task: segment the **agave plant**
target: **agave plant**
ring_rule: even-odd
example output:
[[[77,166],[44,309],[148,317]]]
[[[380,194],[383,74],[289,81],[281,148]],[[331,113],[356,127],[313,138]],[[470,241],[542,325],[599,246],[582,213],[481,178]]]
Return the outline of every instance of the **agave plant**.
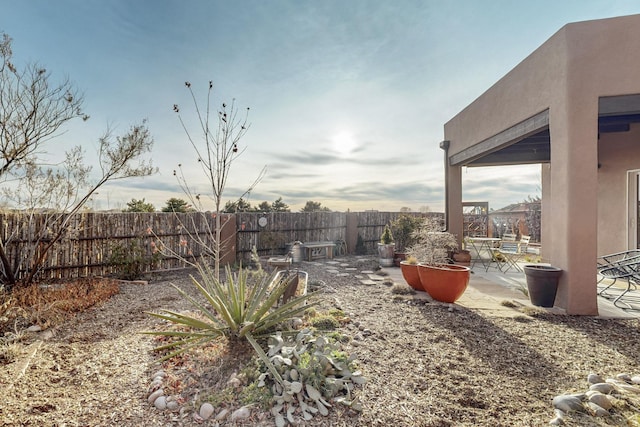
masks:
[[[158,313],[148,312],[148,314],[175,324],[185,326],[188,330],[151,331],[146,334],[177,338],[174,342],[155,348],[159,351],[174,350],[160,360],[166,360],[192,348],[222,337],[248,340],[262,360],[268,362],[267,357],[255,338],[263,335],[267,335],[275,326],[300,315],[311,306],[316,305],[319,301],[310,301],[316,293],[310,293],[292,298],[282,305],[278,304],[281,297],[292,283],[293,277],[283,276],[281,280],[275,280],[275,275],[263,276],[259,282],[252,286],[248,282],[248,271],[240,269],[235,275],[227,266],[225,282],[219,281],[208,266],[201,263],[198,267],[200,281],[191,275],[192,282],[206,302],[201,302],[174,285],[177,291],[202,315],[197,317],[168,310],[162,310]]]

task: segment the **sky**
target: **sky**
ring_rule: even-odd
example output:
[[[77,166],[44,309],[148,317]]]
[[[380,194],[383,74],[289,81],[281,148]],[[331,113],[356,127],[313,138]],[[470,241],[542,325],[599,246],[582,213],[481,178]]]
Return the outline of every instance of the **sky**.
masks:
[[[93,209],[123,209],[131,199],[144,199],[160,210],[170,197],[186,198],[172,172],[180,165],[193,191],[204,195],[212,193],[172,105],[177,104],[191,134],[197,137],[194,103],[184,83],[190,82],[200,108],[205,106],[209,81],[213,81],[212,108],[234,101],[239,110],[249,109],[250,128],[239,144],[243,154],[232,164],[223,202],[234,200],[247,190],[266,166],[266,174],[246,199],[253,206],[280,198],[295,212],[311,200],[335,211],[398,211],[402,209],[439,211],[444,209],[443,126],[567,23],[640,13],[640,3],[633,1],[578,0],[421,0],[335,0],[298,1],[272,0],[0,0],[0,30],[13,38],[14,63],[19,67],[35,61],[50,71],[54,82],[68,77],[85,96],[84,109],[92,118],[69,122],[62,133],[43,147],[52,160],[74,145],[82,145],[89,159],[95,154],[98,139],[109,127],[116,135],[126,133],[131,126],[145,120],[155,141],[151,158],[159,173],[150,176],[114,182],[100,189],[92,202]],[[540,195],[540,165],[463,169],[463,201],[487,201],[493,210]]]

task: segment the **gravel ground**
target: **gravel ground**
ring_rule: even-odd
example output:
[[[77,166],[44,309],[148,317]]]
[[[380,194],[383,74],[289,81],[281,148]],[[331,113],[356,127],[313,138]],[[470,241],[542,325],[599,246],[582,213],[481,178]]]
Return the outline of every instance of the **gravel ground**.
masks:
[[[336,406],[327,417],[315,417],[308,426],[545,426],[555,416],[551,400],[559,394],[586,391],[589,372],[612,378],[619,373],[640,374],[640,330],[638,320],[606,320],[594,318],[551,315],[543,311],[513,307],[521,312],[513,317],[494,317],[487,313],[391,291],[398,286],[382,279],[369,286],[359,281],[363,271],[376,269],[376,259],[349,257],[331,262],[302,263],[302,268],[309,273],[309,282],[323,289],[323,308],[338,307],[352,319],[341,331],[352,338],[367,328],[370,334],[346,344],[345,350],[357,356],[359,366],[369,381],[356,392],[365,407],[361,414]],[[206,393],[215,393],[217,382],[248,362],[251,350],[234,354],[198,352],[175,363],[158,366],[152,349],[156,344],[151,337],[138,333],[161,326],[160,322],[143,312],[161,308],[182,309],[188,308],[169,283],[174,283],[185,289],[191,289],[186,273],[176,273],[157,278],[148,284],[124,283],[119,293],[100,306],[85,311],[59,327],[25,335],[15,361],[0,366],[0,426],[128,426],[217,425],[213,419],[199,423],[192,415]],[[180,411],[159,411],[146,402],[153,373],[161,368],[167,373],[166,390],[179,392]],[[623,405],[601,418],[573,414],[564,419],[567,426],[625,425],[632,411]],[[243,422],[219,421],[220,425],[273,425],[273,419],[254,408],[250,418]]]

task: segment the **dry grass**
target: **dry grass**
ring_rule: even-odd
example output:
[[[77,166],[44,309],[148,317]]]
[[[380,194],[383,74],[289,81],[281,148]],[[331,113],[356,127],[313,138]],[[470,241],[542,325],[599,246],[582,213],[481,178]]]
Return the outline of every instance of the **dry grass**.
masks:
[[[43,328],[49,328],[63,322],[73,315],[108,299],[119,291],[118,282],[110,279],[90,278],[84,278],[71,281],[33,284],[27,287],[17,287],[11,293],[5,292],[0,293],[0,305],[4,313],[0,319],[0,332],[4,332],[13,324],[39,325]]]

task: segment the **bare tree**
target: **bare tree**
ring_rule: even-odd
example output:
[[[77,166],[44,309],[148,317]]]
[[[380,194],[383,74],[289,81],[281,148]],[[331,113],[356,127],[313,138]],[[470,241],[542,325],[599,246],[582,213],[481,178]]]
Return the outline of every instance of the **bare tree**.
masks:
[[[189,82],[184,82],[192,98],[199,128],[200,138],[194,137],[185,124],[181,115],[179,106],[174,104],[173,109],[176,113],[191,145],[196,153],[199,164],[208,181],[210,194],[208,195],[214,204],[215,214],[215,230],[213,230],[213,248],[205,248],[214,258],[215,265],[214,272],[217,279],[220,275],[220,256],[225,242],[220,241],[223,224],[221,219],[223,194],[227,185],[232,164],[243,153],[246,148],[239,148],[239,142],[249,129],[248,119],[249,107],[241,117],[233,99],[230,105],[223,102],[217,112],[217,120],[212,125],[211,98],[213,90],[213,83],[209,81],[206,102],[203,112],[199,106],[194,93]],[[174,172],[184,192],[193,206],[202,211],[202,205],[201,194],[194,191],[185,178],[181,164],[178,172]],[[265,174],[267,168],[263,168],[255,180],[239,198],[249,194]],[[201,244],[203,239],[198,239]]]
[[[83,99],[68,79],[57,85],[52,84],[50,73],[37,64],[29,64],[20,72],[12,62],[11,39],[3,33],[0,45],[0,180],[6,180],[9,173],[33,160],[42,148],[42,144],[51,139],[65,122],[78,117],[89,119],[81,110]]]
[[[61,164],[47,167],[43,165],[41,157],[45,152],[45,144],[53,138],[67,121],[78,117],[89,118],[81,112],[82,98],[68,79],[58,85],[52,84],[50,75],[45,69],[33,64],[27,65],[22,72],[11,62],[11,39],[4,33],[0,46],[0,183],[14,179],[17,183],[3,187],[4,196],[11,200],[16,207],[24,208],[28,214],[28,226],[35,216],[36,209],[47,207],[43,222],[44,226],[38,227],[37,235],[30,236],[30,247],[12,262],[8,259],[7,244],[20,230],[14,230],[0,245],[1,278],[9,290],[19,282],[25,285],[31,283],[40,271],[49,253],[69,229],[71,219],[106,182],[125,178],[148,175],[156,171],[150,163],[141,158],[151,151],[153,142],[145,122],[134,126],[124,136],[114,137],[109,130],[99,140],[98,151],[100,171],[96,180],[90,178],[91,167],[84,164],[82,148],[76,147],[66,153],[66,159]]]

